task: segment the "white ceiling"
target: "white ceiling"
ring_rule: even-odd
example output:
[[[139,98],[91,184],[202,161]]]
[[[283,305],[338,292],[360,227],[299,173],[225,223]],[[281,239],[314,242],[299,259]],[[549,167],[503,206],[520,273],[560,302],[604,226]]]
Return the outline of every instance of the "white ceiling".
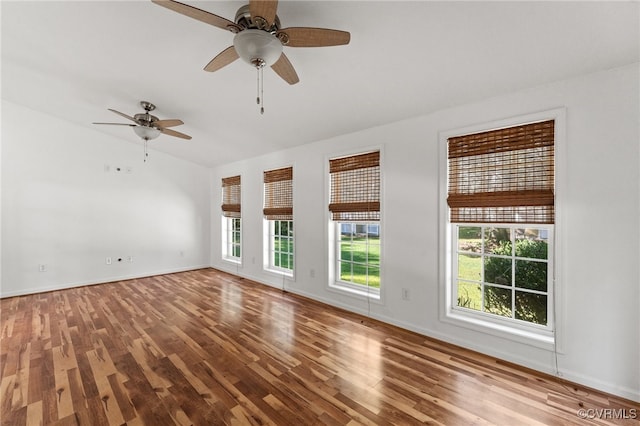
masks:
[[[127,122],[106,109],[112,108],[131,115],[140,112],[139,100],[154,102],[158,118],[181,118],[185,124],[174,129],[193,136],[191,142],[163,135],[151,143],[153,148],[209,167],[339,135],[522,89],[639,61],[639,38],[640,2],[581,2],[281,1],[277,12],[283,26],[314,26],[350,31],[352,40],[348,46],[284,49],[302,81],[290,87],[270,69],[265,70],[265,114],[261,116],[256,103],[256,71],[240,60],[212,74],[202,69],[220,51],[232,44],[233,34],[176,13],[145,0],[132,1],[1,1],[2,98],[138,144],[141,140],[127,127],[91,125],[95,122]],[[247,1],[183,1],[233,21],[237,9]]]

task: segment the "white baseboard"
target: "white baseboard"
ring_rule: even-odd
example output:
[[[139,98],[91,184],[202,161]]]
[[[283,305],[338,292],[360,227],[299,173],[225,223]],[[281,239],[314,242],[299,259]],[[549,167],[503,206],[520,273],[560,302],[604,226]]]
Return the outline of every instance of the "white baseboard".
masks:
[[[26,288],[14,291],[6,292],[2,292],[0,288],[0,298],[6,298],[54,291],[92,285],[102,284],[110,282],[144,278],[154,276],[195,270],[211,267],[208,265],[196,265],[192,266],[177,268],[127,275],[119,276],[105,277],[95,280],[58,284],[39,287]]]

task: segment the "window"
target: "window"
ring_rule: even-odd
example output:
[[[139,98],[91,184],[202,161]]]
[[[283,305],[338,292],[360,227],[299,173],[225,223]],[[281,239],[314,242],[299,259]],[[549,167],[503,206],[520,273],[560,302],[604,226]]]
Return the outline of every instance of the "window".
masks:
[[[352,284],[356,286],[363,286],[379,296],[380,282],[380,236],[379,223],[335,222],[336,240],[337,245],[335,249],[340,255],[336,257],[336,271],[339,271],[339,281],[345,284]]]
[[[223,245],[222,254],[224,259],[239,262],[241,261],[241,176],[234,176],[222,179],[222,227]]]
[[[292,190],[293,167],[264,171],[264,213],[267,241],[265,256],[265,266],[269,270],[287,275],[293,275],[294,259],[293,199]]]
[[[293,250],[294,246],[293,235],[293,221],[285,220],[269,220],[269,265],[271,269],[280,270],[287,272],[293,271]]]
[[[380,298],[380,256],[381,252],[380,233],[380,152],[376,151],[357,155],[332,159],[329,163],[331,194],[329,208],[335,231],[335,241],[332,254],[334,268],[331,286],[365,295],[369,297]]]
[[[456,309],[470,310],[547,327],[551,301],[549,297],[549,279],[551,275],[549,257],[549,241],[551,241],[552,228],[535,226],[530,227],[516,226],[477,226],[457,225],[453,227],[456,254],[453,260],[457,274],[454,278]]]
[[[448,194],[449,220],[451,232],[450,257],[451,272],[449,310],[461,316],[541,333],[549,332],[552,328],[553,296],[553,237],[555,216],[554,119],[467,135],[448,138]]]

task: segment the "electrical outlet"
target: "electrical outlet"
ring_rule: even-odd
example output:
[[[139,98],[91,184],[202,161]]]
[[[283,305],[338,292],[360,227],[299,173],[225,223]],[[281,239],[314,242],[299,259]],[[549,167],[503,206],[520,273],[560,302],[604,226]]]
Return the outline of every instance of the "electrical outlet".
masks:
[[[313,278],[315,277],[315,269],[310,269],[310,277]]]
[[[128,262],[132,263],[133,261],[133,256],[128,256],[127,261],[128,259]]]
[[[111,265],[112,264],[112,260],[111,257],[106,257],[106,263],[107,265]]]
[[[46,265],[44,264],[39,264],[38,268],[39,272],[44,272],[48,269],[46,269]]]
[[[410,294],[409,289],[405,288],[402,288],[402,299],[407,301],[410,300]]]

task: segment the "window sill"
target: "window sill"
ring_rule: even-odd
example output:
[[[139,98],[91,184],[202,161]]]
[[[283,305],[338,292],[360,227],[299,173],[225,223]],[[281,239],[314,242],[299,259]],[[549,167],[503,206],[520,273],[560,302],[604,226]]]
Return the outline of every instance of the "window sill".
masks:
[[[279,276],[284,276],[288,278],[293,278],[294,274],[293,275],[293,271],[289,270],[270,268],[266,267],[263,269],[267,272],[278,275]]]
[[[537,332],[533,330],[527,330],[522,328],[509,326],[508,324],[501,324],[496,321],[492,321],[473,317],[457,311],[451,310],[444,316],[443,321],[458,326],[464,327],[472,330],[525,344],[547,350],[555,350],[555,345],[553,332],[549,331],[545,331]]]
[[[238,258],[228,257],[223,257],[222,260],[228,262],[235,264],[241,265],[242,264],[242,260]]]
[[[329,288],[336,291],[343,292],[353,295],[380,301],[379,300],[381,299],[379,290],[372,290],[359,288],[348,284],[349,283],[335,282],[333,284],[329,284]]]

